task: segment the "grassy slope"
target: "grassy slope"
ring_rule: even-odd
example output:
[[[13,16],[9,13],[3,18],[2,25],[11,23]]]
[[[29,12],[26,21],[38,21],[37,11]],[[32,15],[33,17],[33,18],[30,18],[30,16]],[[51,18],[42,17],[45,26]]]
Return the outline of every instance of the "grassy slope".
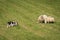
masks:
[[[22,0],[0,0],[0,40],[60,40],[60,14],[59,16],[60,10],[60,0],[24,0],[26,1]],[[39,15],[42,15],[40,14],[45,14],[50,15],[55,17],[56,21],[56,23],[52,24],[41,24],[37,23],[37,19]],[[9,20],[14,20],[18,21],[19,25],[16,27],[6,28],[6,25],[7,21],[11,21]]]

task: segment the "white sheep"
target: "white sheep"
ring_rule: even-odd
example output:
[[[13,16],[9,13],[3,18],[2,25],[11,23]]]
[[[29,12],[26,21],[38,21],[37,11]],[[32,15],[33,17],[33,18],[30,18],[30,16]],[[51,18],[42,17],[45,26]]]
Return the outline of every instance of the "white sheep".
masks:
[[[54,23],[55,21],[54,17],[49,16],[45,19],[46,21],[46,23]]]
[[[46,20],[45,20],[47,17],[47,15],[40,15],[38,18],[38,22],[46,22]]]

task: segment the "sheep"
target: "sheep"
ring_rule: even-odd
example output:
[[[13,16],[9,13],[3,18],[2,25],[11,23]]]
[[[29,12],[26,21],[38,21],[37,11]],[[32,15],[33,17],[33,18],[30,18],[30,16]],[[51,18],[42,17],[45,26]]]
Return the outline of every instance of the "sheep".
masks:
[[[54,23],[55,21],[54,17],[49,16],[45,15],[40,15],[38,18],[38,22],[45,23],[45,24],[48,23]]]
[[[45,22],[47,21],[45,20],[47,17],[47,15],[40,15],[38,18],[38,22],[44,23]]]
[[[45,19],[46,21],[46,23],[54,23],[55,22],[54,17],[49,16]]]

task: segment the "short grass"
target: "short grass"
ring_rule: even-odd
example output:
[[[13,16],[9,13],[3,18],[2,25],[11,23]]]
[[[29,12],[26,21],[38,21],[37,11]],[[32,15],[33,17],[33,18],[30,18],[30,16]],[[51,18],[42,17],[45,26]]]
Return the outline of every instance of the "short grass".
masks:
[[[59,15],[60,11],[60,0],[0,0],[0,40],[60,40],[60,13]],[[54,24],[47,24],[41,23],[37,23],[37,19],[39,15],[43,15],[42,14],[50,15],[54,17],[56,21]],[[9,21],[12,20],[18,21],[18,23],[19,25],[15,27],[13,27],[7,28],[6,25],[8,21]]]

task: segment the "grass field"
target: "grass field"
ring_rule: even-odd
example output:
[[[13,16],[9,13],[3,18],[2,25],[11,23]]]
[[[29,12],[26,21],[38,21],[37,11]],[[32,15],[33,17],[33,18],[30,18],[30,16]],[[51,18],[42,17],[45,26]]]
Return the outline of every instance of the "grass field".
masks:
[[[0,40],[60,40],[60,13],[59,15],[60,11],[60,0],[0,0]],[[54,17],[56,21],[55,22],[54,24],[47,24],[41,23],[37,23],[37,19],[39,15],[43,15],[42,14],[50,15]],[[7,28],[6,25],[8,21],[12,21],[11,20],[19,21],[18,22],[19,25],[15,27],[13,27]]]

